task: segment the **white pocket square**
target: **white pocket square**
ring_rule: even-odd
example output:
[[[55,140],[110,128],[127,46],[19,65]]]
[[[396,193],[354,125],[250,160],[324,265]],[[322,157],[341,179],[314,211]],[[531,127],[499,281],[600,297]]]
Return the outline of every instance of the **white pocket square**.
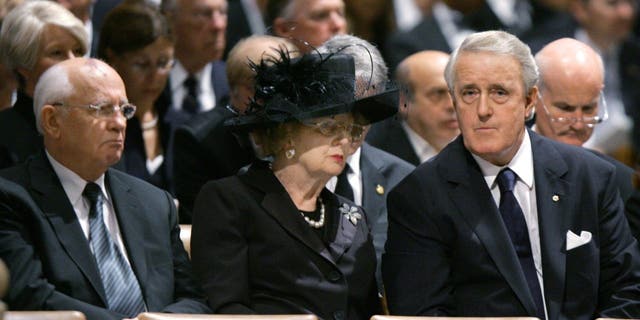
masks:
[[[577,235],[570,230],[568,232],[567,230],[566,243],[566,250],[568,251],[576,248],[586,244],[590,242],[592,238],[592,234],[588,231],[581,231],[580,236]]]

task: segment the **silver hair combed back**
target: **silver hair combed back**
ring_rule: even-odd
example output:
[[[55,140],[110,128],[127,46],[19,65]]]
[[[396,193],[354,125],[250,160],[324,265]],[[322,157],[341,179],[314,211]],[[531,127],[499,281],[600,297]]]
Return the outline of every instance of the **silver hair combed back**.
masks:
[[[42,128],[41,119],[41,111],[44,106],[48,104],[59,103],[63,103],[67,98],[71,96],[74,90],[69,79],[68,69],[57,64],[56,64],[42,74],[38,81],[34,91],[34,105],[33,107],[36,120],[36,125],[37,129],[40,134],[44,133]]]

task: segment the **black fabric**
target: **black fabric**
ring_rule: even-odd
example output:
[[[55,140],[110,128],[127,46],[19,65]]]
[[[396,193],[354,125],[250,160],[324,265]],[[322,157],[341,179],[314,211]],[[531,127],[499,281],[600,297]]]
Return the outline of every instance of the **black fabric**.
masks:
[[[354,195],[353,190],[347,178],[348,173],[351,172],[350,167],[347,163],[343,170],[337,177],[337,183],[335,189],[335,193],[344,197],[354,202]]]
[[[200,105],[198,99],[197,93],[198,81],[193,75],[189,75],[185,80],[183,84],[187,92],[184,97],[182,104],[182,110],[192,115],[197,113],[200,109]]]

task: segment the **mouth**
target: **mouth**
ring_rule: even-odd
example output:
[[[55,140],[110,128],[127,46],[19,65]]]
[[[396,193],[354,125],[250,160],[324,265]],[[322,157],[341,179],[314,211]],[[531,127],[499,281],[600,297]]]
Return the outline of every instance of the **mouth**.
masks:
[[[344,156],[342,155],[332,155],[329,157],[335,160],[335,161],[339,163],[343,163],[344,161]]]

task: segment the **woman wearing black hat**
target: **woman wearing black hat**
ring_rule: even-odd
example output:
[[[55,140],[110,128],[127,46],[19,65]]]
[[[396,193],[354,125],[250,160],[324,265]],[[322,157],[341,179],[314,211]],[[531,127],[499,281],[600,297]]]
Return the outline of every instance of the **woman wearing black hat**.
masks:
[[[196,201],[193,220],[192,249],[193,266],[215,313],[301,314],[312,313],[324,319],[367,319],[380,311],[375,278],[376,258],[364,212],[350,201],[335,195],[324,188],[328,180],[342,171],[352,142],[362,139],[363,128],[359,123],[374,122],[395,114],[397,107],[397,90],[391,90],[360,100],[354,99],[355,85],[353,59],[349,56],[339,54],[323,56],[314,53],[291,61],[285,51],[278,59],[265,59],[258,65],[253,65],[256,71],[256,94],[247,113],[226,122],[232,130],[250,132],[256,145],[266,160],[256,162],[236,176],[211,182],[203,187]]]

